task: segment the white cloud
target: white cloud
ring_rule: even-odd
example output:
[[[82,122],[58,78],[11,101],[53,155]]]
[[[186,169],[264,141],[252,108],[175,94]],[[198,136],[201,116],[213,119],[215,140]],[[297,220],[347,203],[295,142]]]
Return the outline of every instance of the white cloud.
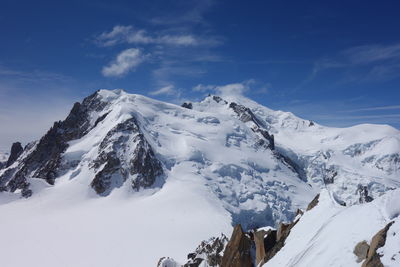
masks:
[[[345,70],[347,76],[344,82],[367,81],[380,81],[389,80],[398,77],[400,74],[400,43],[389,45],[363,45],[349,48],[340,52],[332,58],[323,58],[316,61],[311,74],[307,81],[311,81],[322,71],[335,68]]]
[[[232,96],[243,95],[243,93],[249,89],[248,85],[247,85],[243,83],[231,83],[233,84],[229,84],[221,86],[217,86],[215,89],[216,93],[222,96]]]
[[[177,94],[177,92],[172,84],[167,86],[163,87],[155,91],[150,92],[149,94],[154,96],[161,95],[172,95]]]
[[[193,90],[191,91],[200,92],[214,91],[216,87],[215,85],[207,85],[199,84],[191,89]]]
[[[130,71],[132,70],[140,64],[145,60],[145,57],[138,48],[131,48],[126,50],[125,50],[118,54],[115,60],[111,62],[108,66],[103,67],[102,72],[103,75],[107,77],[113,77],[111,76],[117,77],[122,76],[126,74]]]
[[[96,37],[96,43],[102,46],[111,46],[122,43],[135,44],[153,44],[162,45],[185,46],[208,45],[215,45],[219,43],[219,41],[215,39],[211,38],[206,39],[202,39],[191,34],[178,34],[174,35],[170,34],[165,34],[157,32],[152,35],[146,31],[142,29],[136,29],[132,26],[117,25],[109,32],[104,32]]]
[[[213,85],[207,85],[199,84],[191,89],[193,90],[191,91],[198,92],[208,92],[212,91],[219,95],[224,96],[233,96],[242,95],[251,88],[254,89],[254,85],[258,84],[254,79],[250,79],[239,83],[233,83],[219,86]],[[269,84],[265,84],[267,85],[262,85],[262,87],[257,90],[257,93],[265,93]]]
[[[400,109],[400,105],[389,105],[391,106],[386,106],[372,107],[356,109],[349,110],[343,111],[346,112],[351,112],[368,111],[378,111],[395,110]]]

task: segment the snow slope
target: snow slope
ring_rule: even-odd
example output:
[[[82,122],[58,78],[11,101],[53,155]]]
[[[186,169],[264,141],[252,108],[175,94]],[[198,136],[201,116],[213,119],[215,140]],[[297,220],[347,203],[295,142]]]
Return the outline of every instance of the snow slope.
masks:
[[[319,202],[317,206],[303,215],[298,223],[294,226],[285,242],[285,246],[269,261],[264,265],[273,267],[296,266],[296,267],[343,266],[349,267],[354,266],[359,266],[362,264],[356,262],[357,257],[353,253],[354,247],[360,242],[364,240],[369,243],[374,235],[392,221],[396,222],[389,229],[385,246],[377,251],[383,254],[382,261],[385,266],[399,266],[400,262],[399,252],[400,244],[399,228],[400,222],[400,205],[398,204],[400,199],[400,189],[390,191],[383,196],[369,203],[344,207],[337,204],[332,198],[327,190],[322,190]]]
[[[350,204],[358,202],[359,196],[357,189],[359,185],[365,186],[374,198],[391,188],[399,187],[398,175],[399,131],[385,126],[361,126],[344,129],[327,128],[296,117],[292,114],[268,109],[246,98],[226,96],[221,99],[210,96],[189,109],[118,90],[100,90],[93,96],[96,106],[87,105],[89,118],[82,123],[79,113],[73,114],[73,119],[55,129],[73,136],[60,155],[60,160],[48,159],[44,169],[35,169],[36,164],[32,164],[16,183],[12,190],[0,193],[0,211],[2,218],[0,225],[0,247],[7,258],[2,260],[2,266],[38,265],[43,266],[154,266],[160,257],[169,256],[180,262],[185,261],[187,251],[196,248],[199,242],[222,232],[229,236],[233,225],[240,223],[246,228],[276,225],[279,221],[291,221],[297,208],[304,208],[321,188],[328,188],[331,195]],[[152,165],[160,170],[151,186],[133,188],[140,174],[128,171],[132,158],[138,158],[140,141],[157,163]],[[7,169],[0,170],[1,185],[8,189],[15,173],[23,169],[27,158],[35,163],[37,156],[29,158],[36,151],[47,147],[50,142],[40,145],[43,140],[31,144],[14,164]],[[111,175],[103,177],[107,190],[95,193],[93,182],[106,169]],[[49,171],[48,166],[58,166],[50,177],[39,177],[43,170]],[[333,183],[327,183],[325,177],[336,172]],[[271,145],[271,138],[265,131],[275,135],[275,151]],[[33,192],[31,197],[24,199],[18,193]],[[243,106],[233,110],[232,102]],[[341,207],[336,207],[328,212],[336,212]],[[78,127],[70,122],[81,121]],[[45,160],[47,153],[38,153]]]
[[[338,128],[326,127],[310,121],[299,118],[289,112],[275,111],[262,106],[249,99],[233,97],[225,97],[229,101],[238,101],[252,110],[265,124],[265,128],[275,136],[276,149],[294,161],[304,172],[304,176],[309,183],[318,188],[326,188],[335,194],[337,198],[349,204],[359,203],[359,195],[358,190],[359,186],[365,186],[373,198],[379,197],[387,190],[400,187],[400,131],[388,125],[380,125],[364,124],[346,128]]]
[[[0,246],[7,259],[2,262],[2,266],[21,266],[31,264],[45,266],[154,266],[160,257],[168,255],[181,262],[185,261],[187,248],[197,248],[198,242],[223,233],[230,235],[232,224],[241,223],[250,227],[273,225],[280,220],[290,220],[297,208],[305,206],[315,194],[314,190],[268,148],[258,145],[259,137],[227,106],[211,101],[207,110],[201,111],[188,109],[117,90],[112,91],[100,90],[96,97],[106,104],[92,112],[88,125],[95,125],[83,137],[69,142],[68,147],[62,155],[60,168],[52,186],[32,175],[28,180],[33,196],[20,200],[17,189],[14,193],[4,192],[0,194],[0,212],[2,216],[0,231]],[[115,127],[135,117],[145,138],[162,164],[164,174],[151,188],[135,191],[129,182],[134,176],[130,177],[123,183],[113,183],[113,188],[107,197],[98,196],[90,185],[98,170],[92,166],[103,150],[101,144]],[[11,168],[19,168],[20,162],[38,147],[34,144]],[[129,157],[133,152],[118,150],[118,156]],[[116,131],[115,139],[125,135]],[[129,158],[121,158],[121,162],[128,162]],[[19,257],[21,250],[25,252],[24,257]]]

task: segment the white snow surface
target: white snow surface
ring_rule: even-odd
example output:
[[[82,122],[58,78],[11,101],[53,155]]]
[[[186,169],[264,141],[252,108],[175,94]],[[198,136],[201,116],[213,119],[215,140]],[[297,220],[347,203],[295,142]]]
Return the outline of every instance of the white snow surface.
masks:
[[[18,195],[4,192],[0,194],[0,212],[2,216],[0,224],[0,247],[3,254],[2,266],[155,266],[160,257],[168,256],[179,262],[185,262],[187,252],[194,250],[201,241],[223,233],[230,237],[233,224],[242,223],[245,228],[275,226],[277,222],[291,220],[297,208],[304,208],[322,188],[327,188],[331,194],[350,204],[358,201],[356,190],[358,184],[366,185],[374,198],[393,188],[399,188],[399,131],[388,126],[364,125],[342,129],[325,127],[315,124],[309,127],[309,122],[296,117],[290,113],[271,110],[243,97],[223,97],[228,103],[218,103],[209,97],[198,103],[193,103],[193,110],[117,90],[100,90],[97,96],[109,104],[101,111],[92,113],[91,126],[100,116],[109,113],[102,121],[81,139],[71,141],[63,157],[63,166],[70,166],[55,182],[55,186],[49,186],[41,179],[29,178],[34,196],[22,200]],[[140,125],[140,129],[163,165],[165,176],[153,188],[134,192],[128,181],[105,198],[98,196],[89,185],[95,173],[90,167],[99,152],[99,145],[112,128],[134,116]],[[288,156],[307,171],[305,177],[301,177],[278,158],[271,150],[257,145],[259,137],[248,124],[241,121],[229,106],[229,101],[234,101],[251,109],[267,130],[275,135],[277,150]],[[321,225],[342,213],[343,208],[325,200],[327,208],[320,216]],[[367,231],[351,240],[369,238],[368,234],[383,227],[384,218],[371,222],[365,222]],[[379,211],[374,202],[349,208],[363,216],[367,209],[358,207],[371,207],[371,216],[379,217]],[[338,172],[333,184],[325,186],[321,177],[331,168]],[[311,211],[300,220],[305,220],[316,212]]]
[[[379,253],[385,255],[380,259],[385,266],[399,266],[400,246],[400,237],[399,233],[400,217],[400,207],[399,202],[400,194],[400,190],[396,189],[369,203],[344,207],[337,204],[332,198],[327,190],[322,190],[318,205],[303,215],[298,223],[294,226],[285,242],[285,246],[269,261],[264,265],[270,267],[283,267],[287,266],[306,267],[312,267],[329,266],[342,267],[361,266],[361,263],[356,262],[357,257],[354,255],[353,251],[358,242],[365,240],[369,245],[373,236],[391,221],[395,222],[389,229],[386,242],[384,247],[378,250]]]

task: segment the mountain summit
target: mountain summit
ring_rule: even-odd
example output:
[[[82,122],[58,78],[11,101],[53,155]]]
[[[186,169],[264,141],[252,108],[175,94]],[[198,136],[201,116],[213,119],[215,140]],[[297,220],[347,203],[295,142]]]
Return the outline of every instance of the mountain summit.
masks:
[[[127,93],[122,90],[99,90],[74,106],[65,120],[56,122],[41,139],[28,144],[12,161],[0,170],[0,211],[4,214],[3,229],[17,229],[13,222],[23,229],[29,224],[34,224],[43,235],[31,232],[1,232],[7,241],[17,235],[27,235],[28,242],[19,245],[28,249],[37,241],[58,234],[63,244],[53,240],[49,247],[59,247],[44,259],[55,266],[63,248],[81,254],[79,247],[75,247],[80,235],[85,235],[84,247],[91,253],[102,251],[112,254],[106,259],[100,254],[94,261],[86,254],[82,256],[81,266],[112,266],[112,259],[127,260],[130,250],[136,250],[139,266],[152,266],[161,255],[170,255],[180,259],[180,254],[200,241],[223,232],[229,234],[232,230],[232,225],[241,224],[245,230],[267,226],[275,227],[282,221],[293,221],[297,209],[304,209],[321,189],[326,189],[337,204],[348,206],[371,201],[388,191],[400,187],[400,132],[390,126],[378,125],[360,125],[348,128],[330,128],[299,118],[288,112],[274,111],[241,96],[209,96],[197,103],[186,102],[181,106],[165,103],[142,96]],[[141,247],[153,247],[152,256],[139,254]],[[30,256],[36,259],[42,254],[30,251]],[[13,245],[5,249],[14,256]],[[68,223],[62,229],[58,228],[65,219]],[[118,242],[118,248],[112,248]]]

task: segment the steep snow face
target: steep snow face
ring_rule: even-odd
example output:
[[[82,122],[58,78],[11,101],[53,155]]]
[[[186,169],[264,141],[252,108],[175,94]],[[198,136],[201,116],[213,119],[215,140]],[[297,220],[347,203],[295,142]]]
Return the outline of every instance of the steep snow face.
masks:
[[[400,132],[392,127],[384,125],[373,125],[365,124],[347,128],[333,128],[321,126],[316,123],[299,118],[289,112],[273,111],[245,98],[235,98],[231,101],[237,101],[250,108],[263,124],[270,134],[275,136],[275,149],[289,158],[304,171],[305,179],[317,188],[327,188],[336,195],[337,199],[351,205],[355,203],[363,202],[366,194],[373,198],[380,196],[387,190],[400,187],[399,177],[400,173]]]
[[[57,123],[49,136],[29,145],[15,163],[7,169],[0,171],[7,191],[0,194],[0,213],[5,215],[2,221],[0,246],[10,259],[4,266],[20,266],[35,263],[45,266],[130,266],[154,266],[160,257],[169,255],[180,262],[185,262],[187,248],[196,248],[199,241],[224,233],[230,235],[232,224],[241,223],[248,228],[273,224],[282,220],[290,220],[297,208],[304,207],[316,193],[287,163],[269,148],[270,141],[262,136],[261,127],[255,129],[251,121],[247,121],[226,104],[213,101],[199,103],[205,110],[192,110],[119,91],[100,90],[84,103],[76,104],[67,121]],[[9,190],[8,183],[20,172],[26,174],[15,190]],[[41,152],[45,146],[54,148],[56,161]],[[20,190],[31,191],[33,195],[26,199],[18,199]],[[51,179],[40,174],[49,172],[49,159],[53,167]],[[27,251],[26,257],[17,257],[20,250]],[[143,251],[143,246],[152,249]]]
[[[400,206],[398,205],[400,196],[400,190],[396,189],[388,192],[383,196],[369,203],[348,207],[344,207],[337,204],[327,190],[321,191],[319,202],[317,206],[303,215],[298,223],[294,226],[285,242],[285,246],[265,265],[270,267],[296,266],[300,267],[305,266],[310,267],[317,266],[360,266],[353,251],[356,245],[360,242],[365,240],[369,245],[373,236],[390,222],[394,221],[387,234],[386,243],[382,248],[378,249],[378,253],[384,255],[381,259],[385,266],[398,266],[399,262],[399,251],[400,237],[399,232],[400,216]]]
[[[211,96],[198,103],[193,103],[185,108],[117,90],[100,90],[74,106],[67,119],[56,123],[41,140],[29,144],[10,167],[0,170],[0,189],[7,192],[0,193],[0,213],[5,215],[2,221],[0,246],[10,259],[9,266],[21,266],[36,263],[46,266],[60,266],[60,262],[66,266],[132,266],[153,266],[161,256],[170,256],[182,263],[185,259],[184,252],[191,248],[195,249],[198,242],[223,233],[230,235],[232,224],[242,223],[245,228],[274,225],[278,222],[291,220],[296,209],[305,207],[321,188],[327,187],[335,198],[352,204],[359,201],[358,189],[366,202],[391,187],[399,187],[395,176],[398,171],[398,150],[392,146],[398,142],[398,131],[388,127],[362,126],[346,129],[326,128],[300,119],[291,114],[268,109],[242,97],[236,98]],[[20,250],[28,251],[27,257],[18,257]],[[143,253],[143,247],[151,247],[148,253]],[[375,140],[379,140],[368,147],[364,144]],[[49,253],[41,247],[55,248]],[[29,199],[19,199],[20,192]]]

